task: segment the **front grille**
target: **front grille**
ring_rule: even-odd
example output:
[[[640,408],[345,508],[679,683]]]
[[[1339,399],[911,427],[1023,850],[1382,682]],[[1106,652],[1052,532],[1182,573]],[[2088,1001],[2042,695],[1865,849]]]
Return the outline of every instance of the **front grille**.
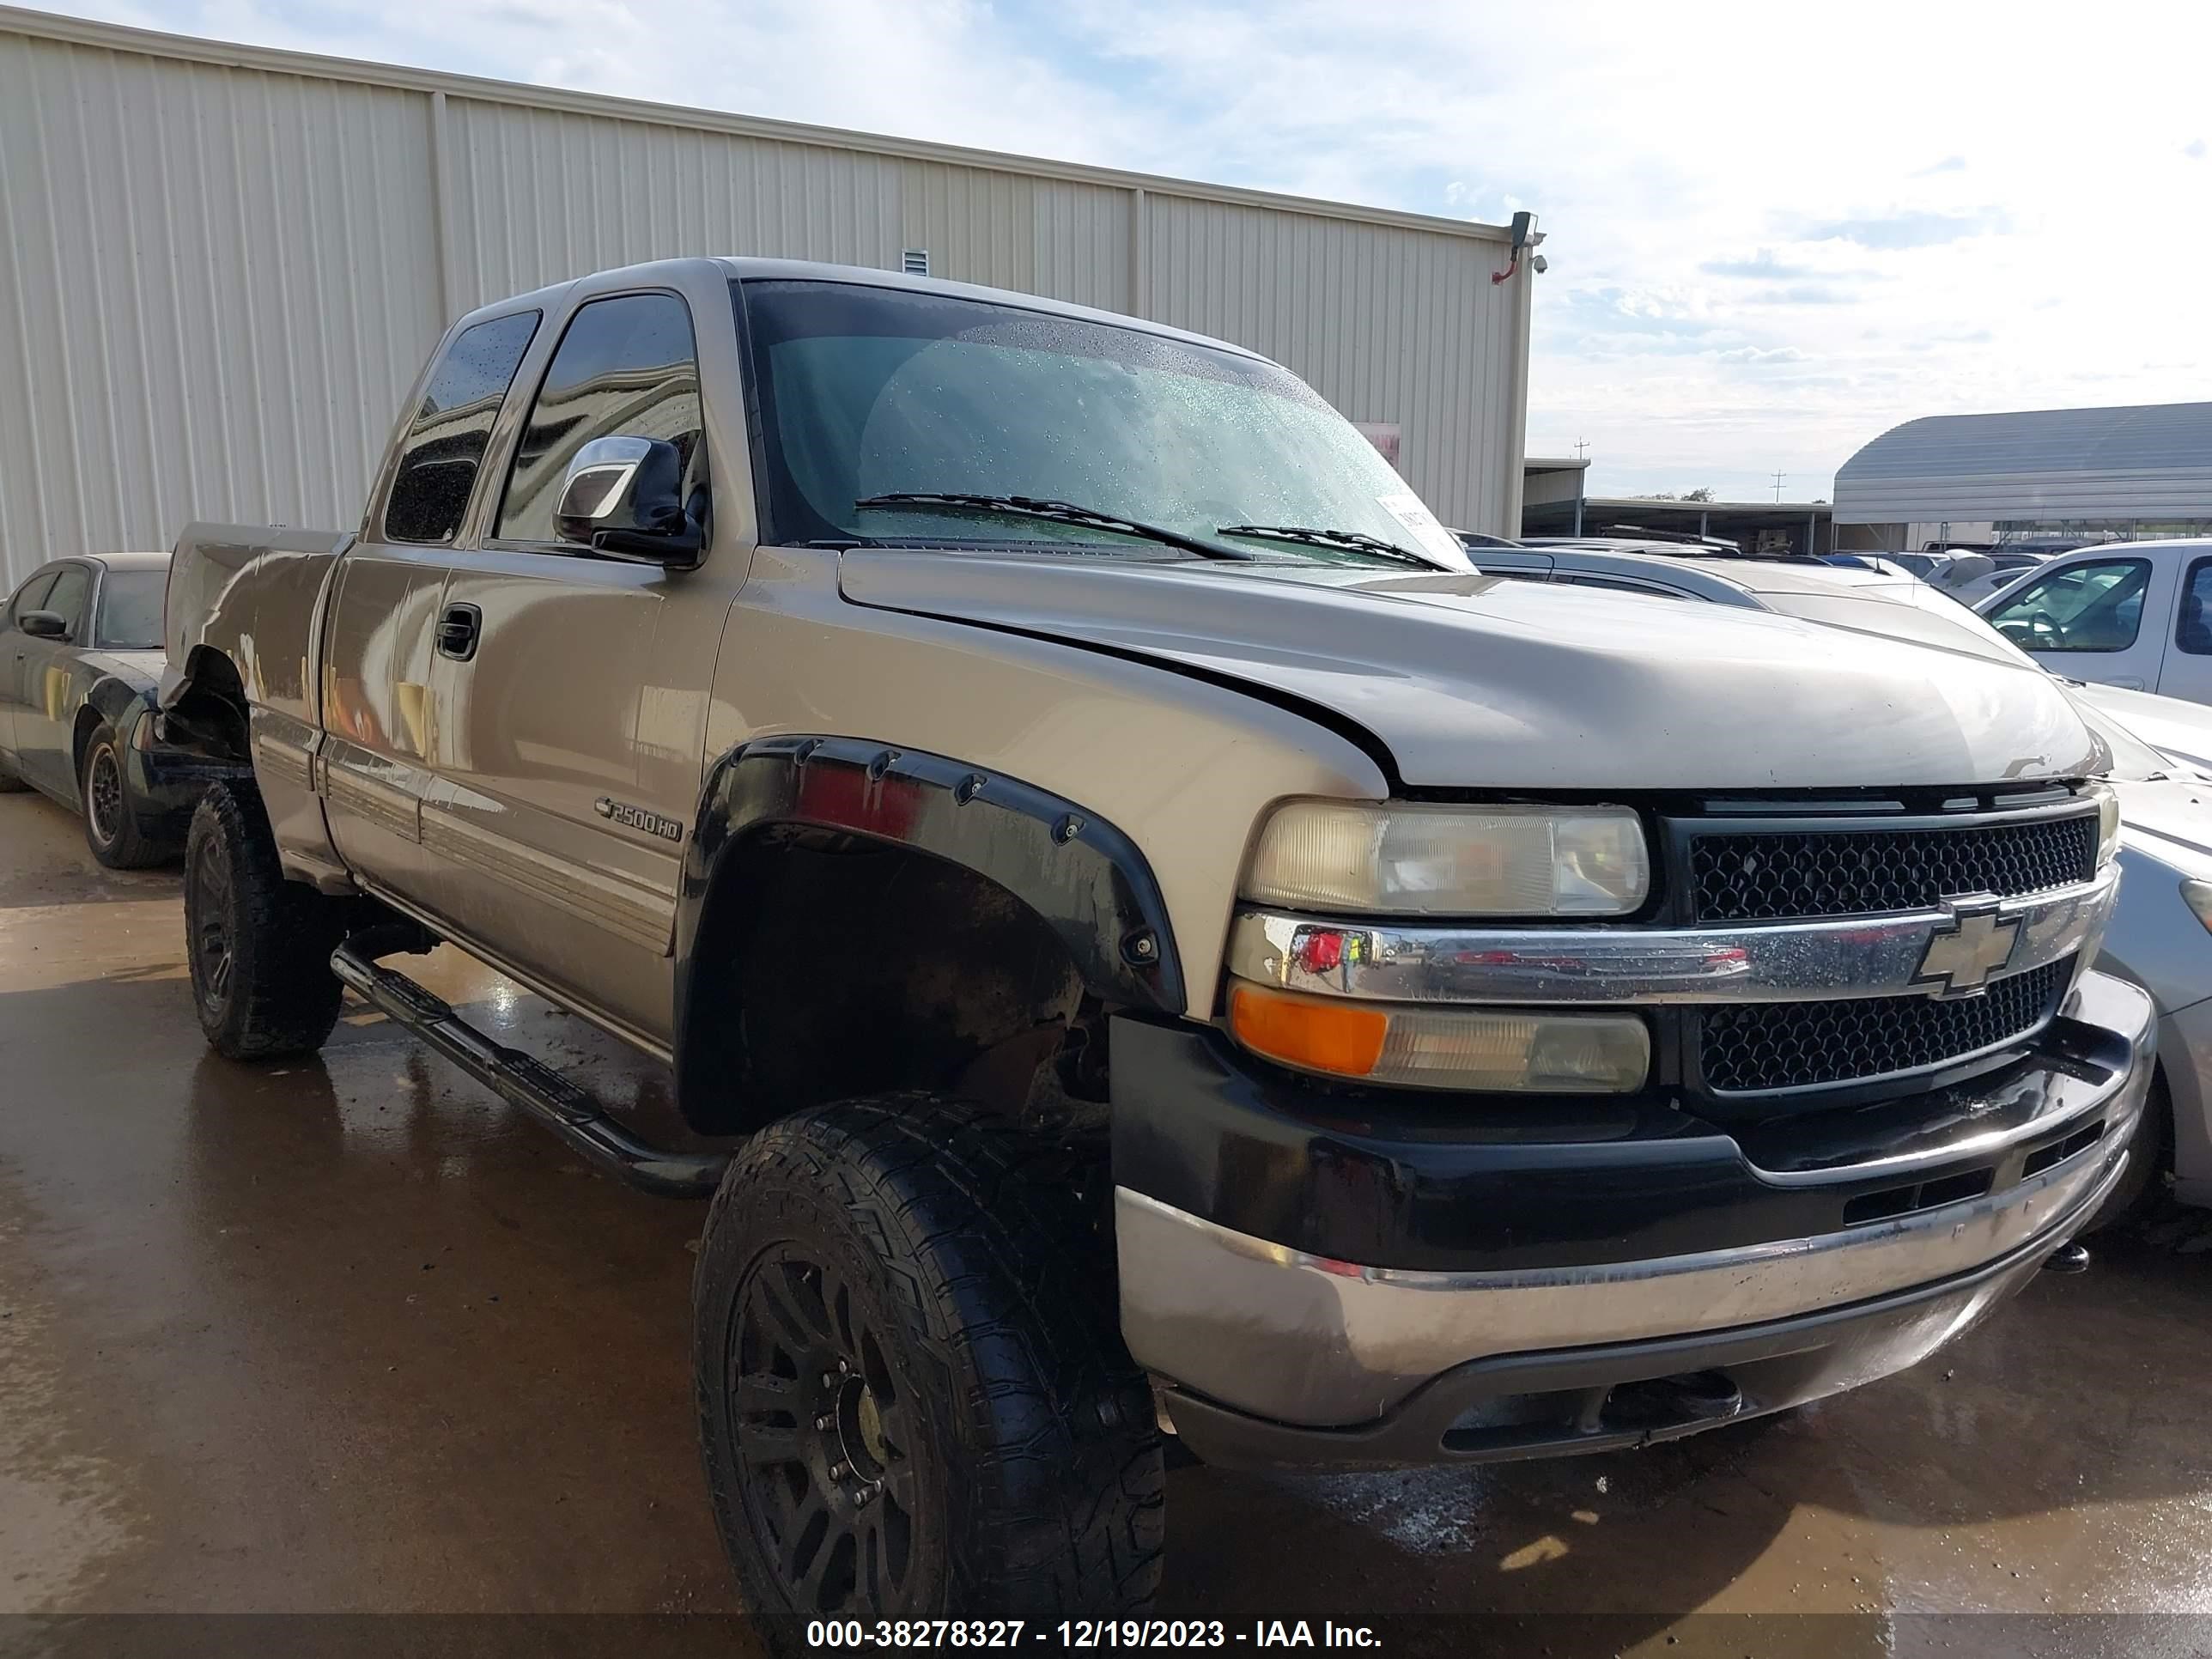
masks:
[[[1699,1015],[1698,1049],[1705,1085],[1716,1093],[1757,1093],[1850,1081],[1932,1068],[2025,1036],[2048,1020],[2073,972],[2070,958],[1994,981],[1981,995],[1947,1001],[1920,995],[1713,1007]]]
[[[2095,874],[2097,820],[2093,812],[2013,822],[1898,829],[1856,828],[1762,833],[1692,830],[1689,836],[1688,864],[1695,919],[1702,922],[1826,917],[1929,908],[1946,896],[1984,893],[2011,896],[2086,882]]]

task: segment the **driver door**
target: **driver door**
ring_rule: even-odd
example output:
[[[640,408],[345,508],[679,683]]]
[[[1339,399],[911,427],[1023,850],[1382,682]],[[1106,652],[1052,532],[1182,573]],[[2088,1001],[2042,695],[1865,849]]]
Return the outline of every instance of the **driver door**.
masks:
[[[22,699],[14,709],[11,743],[21,778],[61,798],[73,800],[76,795],[73,729],[84,671],[78,653],[91,635],[94,574],[86,564],[64,562],[37,608],[60,614],[67,631],[60,639],[15,634],[10,641]]]
[[[2177,566],[2109,548],[2051,564],[1984,613],[1990,624],[2053,672],[2065,677],[2128,689],[2148,690],[2157,685],[2166,629],[2165,621],[2172,613]]]
[[[665,1034],[672,1022],[673,929],[684,841],[696,815],[702,772],[706,708],[720,632],[733,593],[710,568],[682,571],[606,556],[556,537],[553,511],[575,452],[595,438],[631,434],[669,441],[683,452],[702,500],[708,476],[693,312],[683,294],[661,289],[587,295],[569,315],[516,428],[502,485],[489,493],[478,544],[449,554],[431,684],[435,778],[422,807],[423,844],[434,864],[434,908],[520,972],[637,1034]]]
[[[26,701],[25,680],[32,637],[21,632],[19,619],[25,613],[40,609],[59,572],[51,566],[35,573],[15,592],[0,629],[0,750],[13,756],[15,749],[15,727]]]

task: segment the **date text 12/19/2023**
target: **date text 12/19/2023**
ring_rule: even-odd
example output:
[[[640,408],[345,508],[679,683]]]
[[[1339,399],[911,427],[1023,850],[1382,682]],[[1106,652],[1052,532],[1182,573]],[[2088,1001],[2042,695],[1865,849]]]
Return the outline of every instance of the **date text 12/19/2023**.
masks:
[[[1037,1627],[1020,1620],[826,1620],[809,1621],[806,1642],[812,1648],[1025,1648],[1045,1644],[1066,1650],[1164,1648],[1326,1648],[1379,1650],[1382,1639],[1370,1626],[1326,1620],[1255,1620],[1249,1628],[1232,1628],[1219,1620],[1074,1620]]]

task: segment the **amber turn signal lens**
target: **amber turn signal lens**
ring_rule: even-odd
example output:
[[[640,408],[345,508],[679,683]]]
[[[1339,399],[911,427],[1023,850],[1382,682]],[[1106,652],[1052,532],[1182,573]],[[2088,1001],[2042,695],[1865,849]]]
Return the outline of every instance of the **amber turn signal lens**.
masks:
[[[1287,991],[1245,981],[1234,981],[1229,996],[1231,1032],[1246,1049],[1295,1068],[1389,1085],[1476,1092],[1622,1094],[1644,1087],[1650,1064],[1650,1030],[1636,1014],[1538,1009],[1382,1006]]]
[[[1291,1066],[1350,1077],[1366,1077],[1378,1062],[1389,1029],[1389,1016],[1382,1011],[1328,999],[1286,993],[1239,981],[1232,987],[1229,1008],[1233,1036],[1248,1049]]]

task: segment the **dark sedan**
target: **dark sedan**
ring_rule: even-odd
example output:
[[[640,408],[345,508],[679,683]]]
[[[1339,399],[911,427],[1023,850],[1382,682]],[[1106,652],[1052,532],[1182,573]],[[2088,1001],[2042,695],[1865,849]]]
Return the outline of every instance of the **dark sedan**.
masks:
[[[0,618],[0,791],[33,787],[83,817],[88,845],[99,861],[112,867],[142,867],[175,855],[204,784],[198,763],[155,750],[152,697],[162,665],[161,623],[168,558],[165,553],[116,553],[70,557],[42,566],[13,592]]]

